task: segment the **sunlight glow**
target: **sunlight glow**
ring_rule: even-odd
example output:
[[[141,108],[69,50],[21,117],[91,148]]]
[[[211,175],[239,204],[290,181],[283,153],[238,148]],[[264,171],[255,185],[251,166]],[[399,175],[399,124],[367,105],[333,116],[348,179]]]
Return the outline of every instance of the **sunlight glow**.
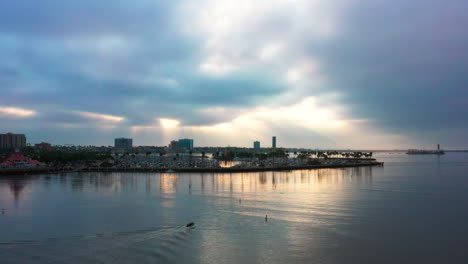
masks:
[[[285,45],[281,43],[272,43],[265,45],[260,51],[260,52],[259,56],[261,60],[266,61],[270,61],[278,57],[283,50],[285,49]]]
[[[124,117],[98,113],[81,111],[75,111],[75,113],[86,118],[102,121],[113,122],[120,122],[124,120],[125,119]]]
[[[166,129],[171,129],[176,128],[180,125],[180,121],[176,120],[177,119],[160,118],[159,121],[161,126]]]
[[[261,141],[263,146],[268,146],[271,141],[271,136],[275,135],[282,139],[288,135],[285,141],[280,141],[280,147],[306,146],[311,147],[350,147],[358,145],[364,147],[369,147],[374,144],[384,142],[390,146],[396,143],[406,142],[406,137],[396,134],[387,134],[373,127],[372,120],[349,118],[347,108],[339,105],[330,103],[334,97],[330,95],[317,97],[309,96],[294,104],[280,106],[274,105],[245,109],[222,107],[212,107],[200,110],[201,113],[209,113],[219,111],[221,116],[217,117],[220,122],[209,125],[182,125],[179,120],[166,118],[158,118],[159,125],[137,126],[132,126],[132,137],[145,137],[150,140],[167,144],[172,140],[185,137],[195,138],[198,145],[217,146],[250,146],[255,139]],[[221,115],[228,118],[222,120]],[[281,124],[280,128],[277,124]]]
[[[8,116],[23,117],[21,118],[33,116],[37,113],[36,111],[22,108],[12,107],[4,107],[0,106],[0,115]]]

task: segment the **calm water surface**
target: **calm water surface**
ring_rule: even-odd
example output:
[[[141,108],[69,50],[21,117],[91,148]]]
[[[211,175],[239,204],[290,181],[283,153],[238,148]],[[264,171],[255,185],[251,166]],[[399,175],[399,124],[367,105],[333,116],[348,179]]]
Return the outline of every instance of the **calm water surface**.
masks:
[[[410,156],[400,153],[380,153],[376,157],[385,163],[385,167],[372,167],[236,174],[84,173],[0,178],[0,219],[0,263],[281,263],[468,263],[468,153],[448,153],[443,156]],[[196,223],[196,229],[188,229],[183,226],[192,221]]]

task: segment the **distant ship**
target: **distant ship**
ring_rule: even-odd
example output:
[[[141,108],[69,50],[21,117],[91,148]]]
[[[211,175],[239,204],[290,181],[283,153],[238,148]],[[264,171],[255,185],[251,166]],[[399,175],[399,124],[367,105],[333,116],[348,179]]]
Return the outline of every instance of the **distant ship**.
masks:
[[[446,153],[444,151],[440,149],[440,145],[438,143],[437,148],[437,150],[425,150],[411,149],[410,148],[406,154],[412,155],[425,154],[429,154],[442,155]]]

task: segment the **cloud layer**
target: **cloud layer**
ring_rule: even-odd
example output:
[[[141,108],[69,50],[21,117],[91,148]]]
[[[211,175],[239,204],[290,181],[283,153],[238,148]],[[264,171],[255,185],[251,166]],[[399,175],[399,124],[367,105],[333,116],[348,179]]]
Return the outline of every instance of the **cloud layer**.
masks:
[[[468,40],[466,12],[468,4],[463,1],[381,1],[267,0],[136,1],[6,1],[0,2],[0,10],[7,10],[0,18],[0,90],[4,96],[0,97],[0,119],[2,132],[10,131],[27,134],[30,142],[49,141],[55,144],[112,144],[114,137],[132,136],[137,145],[166,145],[171,138],[194,137],[197,145],[237,145],[250,146],[252,141],[261,139],[265,146],[272,135],[277,135],[281,146],[373,148],[429,147],[437,143],[453,148],[468,148],[466,137],[468,133],[467,52]]]

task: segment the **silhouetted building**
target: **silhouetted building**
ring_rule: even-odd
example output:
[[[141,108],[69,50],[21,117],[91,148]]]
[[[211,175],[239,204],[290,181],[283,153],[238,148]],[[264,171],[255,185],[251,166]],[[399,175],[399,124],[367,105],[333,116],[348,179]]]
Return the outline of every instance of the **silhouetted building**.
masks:
[[[256,149],[256,151],[260,150],[260,142],[258,141],[254,141],[253,146],[255,151]]]
[[[169,149],[174,152],[178,152],[180,149],[179,142],[174,140],[172,141],[171,141],[169,145]]]
[[[127,150],[131,150],[133,146],[133,140],[130,138],[115,138],[115,145],[116,150],[122,151]]]
[[[272,148],[276,148],[276,136],[273,136],[272,139]]]
[[[19,134],[8,133],[4,134],[0,134],[0,148],[3,149],[12,149],[16,148],[17,149],[22,148],[26,146],[26,136],[23,134]]]
[[[35,144],[35,149],[38,151],[45,152],[54,150],[53,149],[53,148],[50,143],[42,142],[38,144]]]
[[[179,142],[179,147],[182,148],[186,149],[187,150],[191,150],[189,151],[193,150],[193,139],[179,139],[178,144]]]

